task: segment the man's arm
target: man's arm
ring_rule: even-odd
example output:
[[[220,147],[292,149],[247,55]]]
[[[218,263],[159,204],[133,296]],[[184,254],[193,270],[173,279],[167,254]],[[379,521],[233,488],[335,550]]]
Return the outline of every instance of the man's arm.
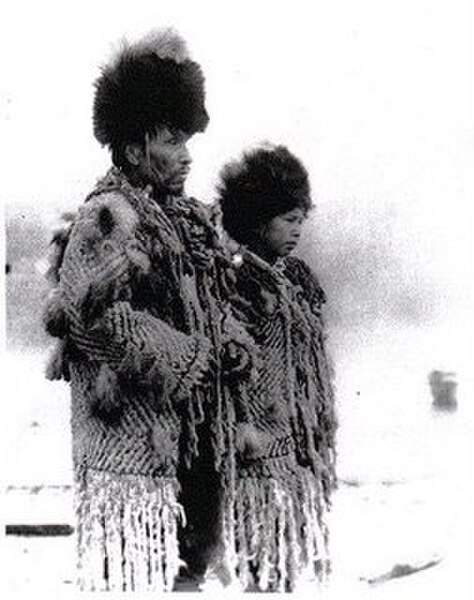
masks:
[[[132,307],[132,285],[135,278],[146,276],[150,267],[150,260],[146,250],[137,238],[138,216],[120,194],[111,192],[92,199],[79,212],[71,232],[60,271],[59,285],[52,295],[50,307],[47,311],[46,326],[52,334],[69,340],[84,359],[98,363],[111,381],[115,376],[144,382],[152,386],[158,381],[171,399],[188,398],[194,385],[198,384],[209,365],[211,349],[209,341],[201,336],[184,334],[147,312]]]

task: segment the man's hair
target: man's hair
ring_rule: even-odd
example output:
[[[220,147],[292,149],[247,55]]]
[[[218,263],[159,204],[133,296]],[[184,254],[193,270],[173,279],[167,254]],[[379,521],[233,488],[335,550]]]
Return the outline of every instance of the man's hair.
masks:
[[[126,157],[126,144],[121,142],[117,142],[111,146],[111,153],[112,163],[117,167],[125,171],[131,167]]]
[[[308,173],[301,161],[284,146],[275,146],[265,145],[244,153],[240,160],[231,162],[224,166],[221,172],[217,186],[218,198],[222,212],[224,228],[231,237],[239,243],[247,244],[254,241],[256,230],[276,216],[300,207],[306,214],[312,206]]]

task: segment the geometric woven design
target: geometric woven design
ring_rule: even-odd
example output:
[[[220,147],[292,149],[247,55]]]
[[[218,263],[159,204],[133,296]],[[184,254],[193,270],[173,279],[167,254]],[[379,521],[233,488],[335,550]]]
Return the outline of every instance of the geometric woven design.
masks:
[[[80,545],[80,577],[87,589],[169,589],[176,570],[179,526],[182,511],[168,510],[169,501],[187,511],[189,498],[179,491],[178,469],[193,469],[199,448],[199,427],[204,419],[213,419],[211,460],[218,469],[225,427],[224,416],[230,414],[223,405],[229,398],[214,379],[219,359],[217,349],[225,346],[222,330],[225,317],[220,286],[225,284],[225,260],[219,261],[212,228],[204,210],[196,201],[164,198],[159,206],[147,189],[133,188],[118,170],[113,167],[78,212],[66,248],[49,317],[64,325],[59,334],[63,375],[71,381],[73,454],[77,485],[78,537],[88,536],[88,543]],[[150,577],[138,576],[138,558],[131,555],[114,560],[108,555],[109,533],[114,530],[114,539],[126,540],[128,549],[152,543],[155,529],[170,555]],[[141,509],[142,522],[139,527],[133,519],[127,524],[120,521],[147,486]],[[193,528],[222,526],[212,522],[187,524]],[[135,565],[126,577],[121,570],[124,563]],[[121,547],[118,542],[109,551],[115,556]],[[209,551],[205,548],[196,548],[196,553]]]
[[[323,578],[328,568],[326,518],[335,477],[334,470],[335,449],[334,444],[336,424],[331,374],[325,349],[321,311],[324,295],[315,277],[303,262],[292,258],[272,267],[250,251],[243,250],[241,263],[237,271],[237,293],[236,310],[258,349],[258,370],[254,385],[246,401],[237,405],[237,477],[234,497],[229,498],[226,505],[226,534],[229,559],[243,589],[265,591],[294,591],[303,577]]]

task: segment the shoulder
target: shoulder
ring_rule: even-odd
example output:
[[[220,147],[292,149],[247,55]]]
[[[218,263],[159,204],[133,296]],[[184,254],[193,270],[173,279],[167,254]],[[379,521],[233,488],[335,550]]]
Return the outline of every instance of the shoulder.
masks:
[[[130,195],[126,187],[119,182],[107,177],[99,182],[77,211],[69,233],[61,267],[61,272],[68,265],[81,263],[91,265],[109,261],[109,257],[121,255],[131,246],[136,245],[138,227],[141,220],[139,212],[130,199]]]
[[[78,210],[71,229],[70,238],[71,243],[77,242],[89,244],[91,247],[106,240],[114,241],[119,244],[122,240],[133,238],[139,219],[137,213],[127,201],[126,197],[118,190],[99,193],[91,197]]]
[[[291,256],[284,259],[284,271],[285,275],[291,282],[291,283],[299,288],[302,295],[311,305],[315,304],[319,307],[326,302],[326,296],[324,291],[315,272],[309,266],[304,260],[294,256]]]
[[[186,245],[192,248],[192,253],[202,257],[207,256],[206,262],[212,262],[213,254],[223,254],[223,249],[216,225],[213,218],[212,207],[191,197],[176,199],[171,206],[167,207],[166,211],[172,218]]]
[[[188,197],[185,201],[191,212],[199,216],[204,219],[210,219],[211,213],[211,205],[208,205],[194,197]]]
[[[317,276],[315,273],[303,259],[295,256],[289,256],[283,259],[284,269],[286,276],[291,279],[295,283],[305,283],[309,282],[319,286],[319,281]]]
[[[217,231],[212,205],[209,205],[202,202],[193,197],[188,197],[190,198],[183,199],[179,204],[184,217],[205,229],[213,233]]]

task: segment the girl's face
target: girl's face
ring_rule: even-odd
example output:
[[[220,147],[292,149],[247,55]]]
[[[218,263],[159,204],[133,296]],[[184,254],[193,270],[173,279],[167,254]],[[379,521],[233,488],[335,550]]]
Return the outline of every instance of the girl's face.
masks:
[[[275,259],[289,255],[295,249],[300,237],[303,223],[306,217],[306,213],[299,207],[285,213],[276,216],[269,221],[260,231],[260,237],[261,243],[266,254],[271,258]]]

